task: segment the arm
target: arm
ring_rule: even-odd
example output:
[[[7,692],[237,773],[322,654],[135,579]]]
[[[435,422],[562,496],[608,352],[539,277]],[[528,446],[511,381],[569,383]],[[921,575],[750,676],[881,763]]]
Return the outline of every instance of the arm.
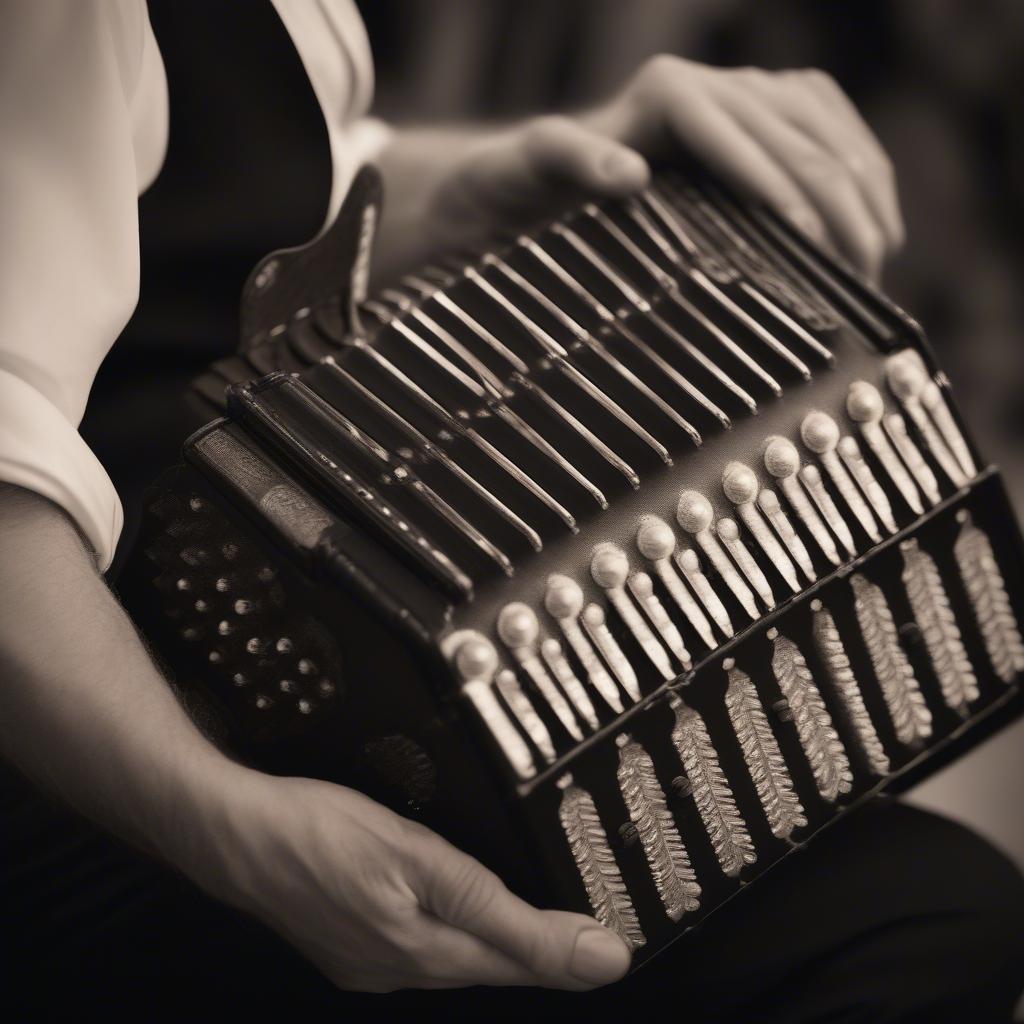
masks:
[[[349,790],[312,780],[272,778],[234,763],[205,740],[178,704],[96,567],[108,562],[118,531],[119,508],[111,483],[76,431],[95,369],[130,314],[139,287],[136,188],[143,177],[133,147],[129,99],[136,77],[146,9],[99,0],[0,0],[0,264],[0,755],[81,812],[178,869],[208,891],[269,923],[340,985],[375,990],[479,984],[536,984],[585,989],[623,974],[629,957],[620,941],[584,915],[538,912],[512,895],[495,876],[435,835]]]
[[[206,830],[216,830],[224,809],[216,801],[244,771],[219,754],[198,732],[156,670],[132,624],[95,569],[90,553],[69,518],[49,501],[19,488],[0,484],[0,679],[0,749],[34,782],[137,845],[185,867],[196,860],[196,851],[188,846]]]
[[[903,232],[892,168],[882,148],[836,83],[820,70],[769,72],[751,68],[718,69],[663,55],[651,60],[607,103],[575,116],[542,117],[506,127],[415,128],[398,131],[380,158],[388,199],[381,228],[377,275],[387,281],[442,250],[472,246],[492,240],[496,232],[520,228],[529,220],[554,213],[580,195],[617,197],[644,187],[649,177],[649,164],[686,153],[697,157],[741,191],[772,205],[817,241],[838,251],[876,279],[885,256],[901,244]]]
[[[98,822],[178,868],[214,895],[264,920],[290,940],[340,986],[376,991],[405,987],[453,987],[471,984],[536,985],[582,989],[616,979],[628,967],[628,955],[620,941],[587,917],[536,910],[511,894],[497,877],[429,831],[344,788],[307,779],[273,778],[231,762],[198,732],[154,667],[132,624],[94,569],[89,552],[64,514],[46,500],[16,488],[0,489],[0,749],[31,778]]]

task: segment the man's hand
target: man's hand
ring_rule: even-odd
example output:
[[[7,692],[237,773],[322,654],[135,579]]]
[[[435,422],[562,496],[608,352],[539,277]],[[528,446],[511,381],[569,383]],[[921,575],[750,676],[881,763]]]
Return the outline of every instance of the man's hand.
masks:
[[[172,864],[215,896],[250,911],[287,937],[339,986],[371,990],[487,984],[532,984],[581,989],[613,981],[626,971],[630,959],[623,943],[589,917],[536,910],[512,895],[493,874],[431,832],[342,787],[304,779],[278,779],[238,765],[216,750],[196,729],[153,664],[123,610],[117,605],[68,519],[45,499],[10,486],[0,488],[0,755],[92,819]]]
[[[566,912],[538,911],[512,894],[495,875],[424,827],[398,816],[352,790],[304,778],[274,779],[254,774],[233,796],[234,837],[229,845],[231,901],[260,917],[287,938],[330,979],[342,988],[381,992],[402,988],[450,988],[474,985],[534,985],[576,990],[587,989],[619,979],[629,967],[629,955],[622,941],[591,918]]]
[[[902,244],[903,232],[892,166],[880,144],[834,80],[819,70],[768,72],[753,68],[719,69],[664,55],[650,60],[610,102],[578,117],[545,116],[503,130],[469,132],[402,131],[381,158],[389,197],[398,203],[389,231],[387,209],[382,237],[384,275],[436,250],[480,243],[501,229],[516,229],[583,194],[613,197],[643,188],[650,176],[649,163],[683,155],[695,157],[747,195],[770,204],[815,240],[838,251],[875,279],[886,256]],[[420,240],[420,251],[409,251],[411,232]]]

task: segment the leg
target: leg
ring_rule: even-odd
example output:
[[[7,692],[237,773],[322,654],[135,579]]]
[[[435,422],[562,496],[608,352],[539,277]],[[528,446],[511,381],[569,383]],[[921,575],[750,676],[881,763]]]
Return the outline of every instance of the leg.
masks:
[[[210,999],[235,1000],[241,1014],[246,1006],[258,1008],[266,988],[275,989],[277,977],[316,975],[288,945],[265,929],[207,897],[185,879],[122,844],[37,793],[0,765],[0,947],[0,985],[9,1019],[37,1022],[74,1020],[96,1009],[113,1021],[207,1021]]]
[[[776,869],[775,876],[709,920],[688,949],[670,950],[651,965],[650,988],[678,994],[680,1010],[700,1018],[795,1022],[805,1020],[884,1021],[1007,1021],[1024,982],[1024,879],[1007,859],[960,825],[897,803],[881,803],[867,809],[819,837],[812,846]],[[634,981],[638,994],[645,988],[644,970]]]
[[[894,802],[880,802],[858,813],[817,838],[810,848],[793,856],[734,903],[718,911],[696,933],[677,943],[623,983],[582,997],[534,991],[404,994],[388,997],[390,1005],[442,1005],[493,1013],[495,1009],[563,1012],[572,1020],[612,1013],[626,1020],[669,1006],[680,1021],[731,1021],[796,1024],[803,1021],[883,1022],[1007,1022],[1024,983],[1024,880],[1013,864],[977,836],[955,823]]]
[[[806,1021],[1006,1021],[1024,980],[1024,882],[1011,863],[973,834],[949,821],[892,802],[873,806],[831,829],[745,894],[625,982],[586,996],[531,990],[396,993],[385,997],[336,992],[277,937],[215,903],[178,878],[16,786],[4,793],[23,791],[2,803],[5,837],[0,874],[7,946],[5,990],[32,1020],[61,1019],[69,1008],[103,1007],[115,1019],[218,1020],[229,1007],[235,1015],[283,1013],[309,1020],[336,1020],[340,1012],[411,1009],[494,1015],[496,1011],[634,1014],[656,1004],[677,1008],[679,1020]]]

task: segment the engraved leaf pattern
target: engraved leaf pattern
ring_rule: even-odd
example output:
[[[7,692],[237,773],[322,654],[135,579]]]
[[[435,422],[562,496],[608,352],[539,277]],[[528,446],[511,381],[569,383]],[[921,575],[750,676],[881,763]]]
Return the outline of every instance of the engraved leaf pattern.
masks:
[[[672,740],[679,754],[693,792],[693,796],[720,865],[725,874],[731,877],[738,876],[744,865],[754,863],[757,857],[752,840],[737,807],[730,787],[722,769],[702,718],[695,710],[679,702],[675,706],[675,724],[672,734]]]
[[[684,913],[699,910],[701,889],[691,865],[687,851],[669,810],[651,758],[639,743],[630,740],[620,748],[620,764],[617,775],[622,794],[646,856],[654,882],[667,914],[673,920],[679,920]]]
[[[956,561],[994,671],[1003,682],[1011,683],[1024,668],[1024,643],[989,538],[963,512],[964,522],[954,548]]]
[[[625,884],[622,879],[592,797],[587,791],[571,783],[564,790],[559,810],[560,820],[596,918],[600,923],[618,934],[632,950],[644,945],[646,940]]]
[[[817,649],[827,669],[829,679],[844,708],[849,724],[856,736],[861,750],[873,774],[883,776],[890,772],[890,762],[864,702],[862,691],[852,669],[840,635],[830,612],[824,608],[818,608],[813,615],[813,633]]]
[[[845,750],[818,689],[802,654],[791,640],[780,635],[775,637],[772,664],[774,674],[787,703],[802,747],[808,760],[820,795],[828,801],[835,801],[839,795],[851,791],[853,778]]]
[[[734,668],[729,671],[729,681],[725,698],[726,707],[772,833],[778,838],[787,838],[796,828],[808,825],[804,810],[793,788],[790,775],[753,683],[745,673]]]
[[[910,664],[900,644],[891,611],[881,589],[858,574],[850,578],[855,595],[855,610],[862,636],[879,683],[898,739],[902,743],[911,745],[932,735],[932,718]]]
[[[976,677],[961,639],[961,635],[935,563],[929,554],[920,548],[916,540],[908,540],[901,545],[904,559],[904,569],[902,577],[915,618],[920,629],[946,703],[951,708],[966,716],[969,704],[980,696]]]

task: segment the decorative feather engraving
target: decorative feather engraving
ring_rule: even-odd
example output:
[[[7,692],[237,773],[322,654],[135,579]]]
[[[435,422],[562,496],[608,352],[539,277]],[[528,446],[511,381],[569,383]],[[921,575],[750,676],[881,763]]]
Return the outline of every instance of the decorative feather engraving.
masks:
[[[1007,683],[1013,682],[1019,672],[1024,671],[1024,642],[1010,604],[1004,581],[987,535],[972,523],[969,513],[962,509],[956,516],[962,526],[954,550],[960,573],[993,668],[999,678]]]
[[[628,736],[622,735],[616,740],[620,747],[620,763],[617,776],[625,802],[643,848],[658,892],[669,918],[677,922],[684,913],[698,910],[701,890],[671,812],[667,809],[665,796],[656,775],[652,760],[642,746]]]
[[[913,744],[932,735],[932,715],[927,707],[912,668],[900,644],[891,611],[881,589],[859,574],[850,577],[855,596],[855,609],[859,626],[886,703],[898,740],[904,744]]]
[[[754,863],[757,857],[752,840],[736,805],[733,795],[707,731],[706,725],[700,715],[676,697],[671,702],[676,715],[672,739],[682,761],[698,809],[724,874],[733,877],[738,876],[744,865]]]
[[[935,562],[928,553],[922,550],[915,539],[908,539],[900,544],[904,560],[903,580],[917,624],[920,628],[946,703],[949,707],[966,717],[970,703],[980,696],[977,680],[962,641],[960,631],[952,611]]]
[[[835,801],[839,795],[851,791],[853,779],[847,755],[819,691],[802,654],[792,641],[772,629],[766,634],[774,643],[772,662],[773,671],[787,704],[801,744],[809,762],[819,794],[828,801]]]
[[[808,825],[803,808],[793,788],[792,780],[753,683],[747,675],[735,667],[733,659],[726,659],[722,666],[728,671],[729,683],[726,692],[725,701],[728,713],[772,832],[777,838],[788,838],[796,828]]]
[[[559,811],[560,820],[596,918],[603,925],[616,932],[631,949],[640,948],[646,941],[627,889],[623,881],[591,795],[585,790],[573,783],[571,775],[565,775],[558,784],[564,789]]]
[[[841,638],[831,614],[816,599],[811,605],[813,612],[813,634],[818,652],[826,666],[830,682],[841,701],[849,724],[857,738],[859,746],[873,774],[883,776],[890,772],[890,761],[878,736],[864,701],[860,687],[852,669]]]

